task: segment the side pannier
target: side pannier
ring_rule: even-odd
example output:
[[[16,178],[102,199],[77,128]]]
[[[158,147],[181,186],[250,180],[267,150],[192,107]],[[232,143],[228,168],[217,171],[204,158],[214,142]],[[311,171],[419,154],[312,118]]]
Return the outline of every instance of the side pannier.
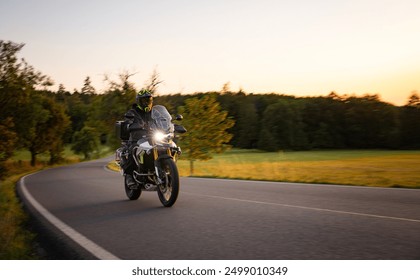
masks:
[[[129,123],[126,121],[117,121],[115,125],[116,136],[120,138],[121,140],[125,141],[129,140],[129,137],[130,135],[128,127]]]

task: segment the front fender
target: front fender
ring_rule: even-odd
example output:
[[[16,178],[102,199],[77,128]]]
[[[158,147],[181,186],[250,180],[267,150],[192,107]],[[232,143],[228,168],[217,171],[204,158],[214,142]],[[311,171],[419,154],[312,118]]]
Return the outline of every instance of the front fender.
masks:
[[[170,155],[166,153],[164,154],[160,154],[158,157],[158,161],[160,161],[162,159],[169,159],[167,158],[173,159],[173,156]]]

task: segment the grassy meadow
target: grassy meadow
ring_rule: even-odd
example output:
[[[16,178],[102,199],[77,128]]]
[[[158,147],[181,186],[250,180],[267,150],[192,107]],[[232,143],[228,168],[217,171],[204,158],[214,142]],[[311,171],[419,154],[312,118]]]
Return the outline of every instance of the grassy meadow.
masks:
[[[223,154],[215,155],[213,159],[208,161],[194,161],[194,176],[201,177],[209,177],[241,179],[279,181],[292,182],[319,183],[387,187],[407,187],[416,188],[420,187],[420,151],[395,151],[373,150],[358,150],[279,152],[271,153],[252,150],[238,150],[234,149]],[[178,163],[181,176],[190,176],[189,162],[181,158]]]

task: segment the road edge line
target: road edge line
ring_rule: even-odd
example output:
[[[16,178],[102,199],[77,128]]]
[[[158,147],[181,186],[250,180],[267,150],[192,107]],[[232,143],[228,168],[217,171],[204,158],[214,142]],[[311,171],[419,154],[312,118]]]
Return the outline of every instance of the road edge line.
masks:
[[[33,174],[22,177],[19,181],[22,194],[26,199],[38,213],[44,217],[45,219],[68,237],[90,253],[97,258],[101,260],[121,260],[119,258],[103,248],[75,230],[55,216],[40,204],[29,192],[25,184],[25,178],[31,175]]]

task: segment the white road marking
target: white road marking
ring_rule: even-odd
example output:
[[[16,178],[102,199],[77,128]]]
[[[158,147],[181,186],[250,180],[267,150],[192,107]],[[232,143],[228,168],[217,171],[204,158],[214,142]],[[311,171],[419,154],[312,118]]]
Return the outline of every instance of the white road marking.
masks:
[[[376,191],[374,190],[381,191],[385,190],[388,191],[409,191],[420,192],[420,189],[414,188],[400,188],[382,187],[364,186],[348,185],[326,184],[312,183],[308,182],[308,183],[303,182],[299,183],[293,182],[268,181],[251,180],[235,179],[214,178],[189,177],[180,177],[189,180],[199,180],[218,181],[222,180],[224,181],[228,181],[236,183],[240,182],[241,183],[253,184],[257,183],[262,184],[287,185],[295,185],[313,187],[313,186],[322,187],[329,188],[327,187],[338,188],[336,187],[345,188],[355,188],[367,190],[372,191]]]
[[[232,198],[224,197],[220,196],[208,195],[196,194],[183,191],[182,193],[191,195],[212,198],[227,200],[259,204],[285,207],[302,209],[319,211],[335,213],[342,214],[362,216],[369,217],[396,220],[400,221],[420,223],[420,220],[397,217],[379,215],[363,213],[346,211],[337,210],[322,208],[294,205],[278,203],[267,202],[251,200]]]
[[[41,205],[28,191],[24,182],[25,178],[31,175],[26,175],[21,180],[21,185],[22,193],[35,209],[46,219],[52,224],[74,241],[85,249],[99,259],[104,260],[119,260],[119,258],[98,245],[63,222],[56,217]]]

